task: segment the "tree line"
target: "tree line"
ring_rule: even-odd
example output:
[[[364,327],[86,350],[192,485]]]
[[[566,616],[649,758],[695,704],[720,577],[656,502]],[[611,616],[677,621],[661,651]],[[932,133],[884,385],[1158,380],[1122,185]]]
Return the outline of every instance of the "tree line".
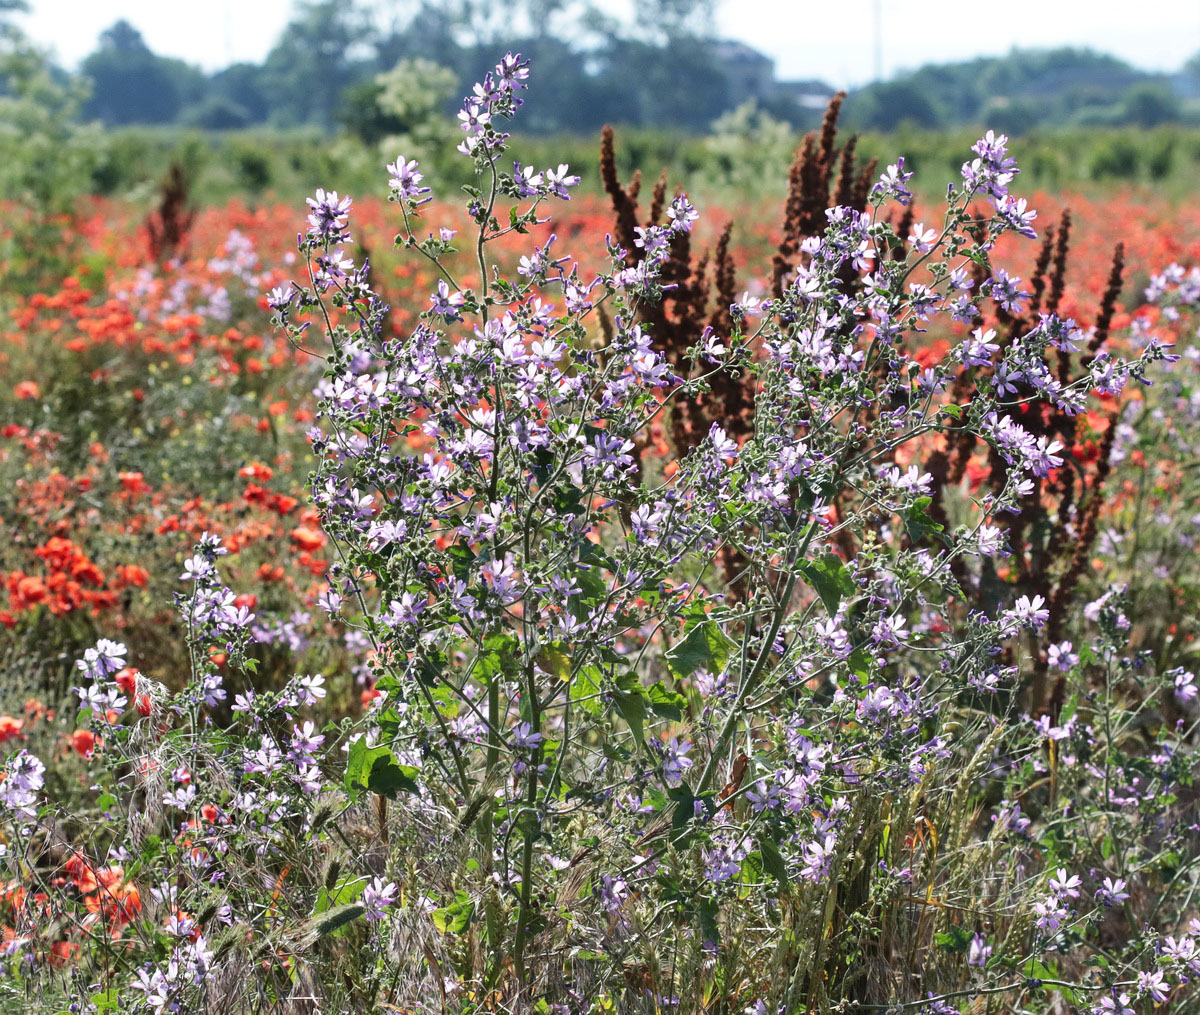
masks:
[[[80,70],[91,86],[82,114],[110,126],[175,124],[217,130],[265,125],[347,130],[370,142],[412,127],[385,93],[396,84],[385,76],[399,65],[410,67],[404,87],[436,96],[449,110],[468,82],[479,79],[499,49],[512,48],[531,57],[557,88],[534,93],[524,117],[528,131],[590,133],[609,122],[703,133],[723,114],[748,103],[795,128],[811,127],[834,89],[822,83],[778,81],[771,60],[747,46],[718,38],[713,30],[713,0],[640,0],[633,22],[619,22],[584,0],[520,0],[503,6],[481,0],[400,0],[370,10],[353,0],[298,0],[291,18],[262,63],[237,63],[210,74],[184,61],[155,54],[135,27],[123,19],[104,31]],[[1065,48],[1050,50],[1015,50],[1008,55],[923,67],[852,91],[845,109],[846,122],[861,129],[886,130],[907,123],[930,129],[983,124],[1015,134],[1043,126],[1155,126],[1171,122],[1200,123],[1200,52],[1174,74],[1149,74],[1105,53]]]

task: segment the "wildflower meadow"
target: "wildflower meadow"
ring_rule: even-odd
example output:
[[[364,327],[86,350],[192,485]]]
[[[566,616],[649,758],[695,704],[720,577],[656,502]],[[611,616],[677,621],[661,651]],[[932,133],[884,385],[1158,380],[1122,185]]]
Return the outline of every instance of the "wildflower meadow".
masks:
[[[363,194],[330,177],[304,201],[189,205],[183,177],[168,178],[148,219],[116,199],[90,197],[38,221],[39,258],[10,273],[0,324],[0,1011],[37,1013],[711,1015],[1140,1015],[1200,1012],[1200,557],[1200,213],[1141,193],[1047,194],[1022,189],[1021,142],[990,130],[960,152],[954,173],[857,156],[836,96],[791,163],[784,206],[733,192],[708,204],[665,173],[655,184],[621,172],[621,131],[604,130],[592,164],[527,164],[520,156],[523,100],[556,83],[516,53],[500,54],[458,111],[453,156],[474,182],[459,190],[398,149]],[[12,217],[3,248],[12,260],[35,233]]]

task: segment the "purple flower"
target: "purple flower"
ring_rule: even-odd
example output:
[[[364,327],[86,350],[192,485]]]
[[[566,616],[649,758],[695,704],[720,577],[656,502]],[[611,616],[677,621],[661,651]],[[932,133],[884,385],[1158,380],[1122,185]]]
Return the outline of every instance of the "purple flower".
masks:
[[[278,312],[283,312],[293,301],[297,293],[295,286],[291,282],[269,290],[267,297],[267,302],[270,307]]]
[[[885,722],[900,710],[900,703],[891,689],[885,686],[872,687],[858,704],[856,712],[859,722]]]
[[[1033,909],[1036,916],[1036,927],[1049,934],[1057,932],[1069,915],[1068,911],[1063,905],[1057,896],[1051,895],[1035,903]]]
[[[331,615],[336,614],[342,605],[343,599],[342,595],[330,586],[322,592],[318,597],[317,601],[322,610]]]
[[[132,987],[142,992],[144,1005],[159,1014],[166,1010],[177,990],[176,986],[161,970],[148,966],[135,972],[135,978],[132,982]]]
[[[999,344],[992,340],[997,336],[994,329],[985,330],[978,328],[973,331],[971,336],[959,347],[959,354],[964,367],[991,365],[993,354],[999,350]]]
[[[1046,602],[1044,597],[1035,594],[1031,599],[1028,595],[1024,595],[1018,598],[1011,609],[1004,614],[1004,619],[1006,626],[1023,627],[1038,630],[1045,626],[1049,618],[1049,610],[1044,608]]]
[[[1082,882],[1078,875],[1071,875],[1063,868],[1057,868],[1057,874],[1049,879],[1049,886],[1058,898],[1063,899],[1071,898],[1076,899],[1080,897],[1079,887]]]
[[[912,179],[914,172],[904,172],[904,157],[900,156],[895,163],[889,165],[873,188],[871,193],[872,199],[880,203],[888,199],[893,199],[904,205],[908,205],[913,197],[912,193],[907,186],[908,181]]]
[[[102,680],[124,668],[126,664],[127,647],[123,644],[106,639],[99,639],[95,647],[85,650],[83,659],[75,661],[77,669],[95,680]]]
[[[836,835],[832,832],[827,834],[821,839],[804,844],[802,849],[803,865],[800,872],[803,877],[815,883],[822,881],[827,877],[832,863],[833,856],[836,851]]]
[[[389,186],[393,192],[400,200],[418,203],[429,200],[430,188],[419,186],[424,177],[418,168],[417,160],[406,160],[404,156],[399,156],[395,162],[387,164],[386,169],[390,175]]]
[[[711,424],[708,436],[712,444],[713,457],[722,464],[729,459],[737,457],[739,450],[738,444],[727,435],[725,431],[717,422]]]
[[[745,855],[743,850],[731,849],[718,845],[703,851],[706,879],[715,884],[722,883],[737,875],[740,870],[740,864]]]
[[[699,216],[697,209],[693,206],[685,195],[681,194],[674,198],[667,210],[667,215],[671,230],[675,232],[685,232],[690,231],[693,222],[697,220]]]
[[[694,760],[687,756],[693,745],[688,741],[681,743],[673,737],[663,749],[664,756],[663,769],[664,778],[669,786],[676,787],[682,784],[684,773],[694,765]]]
[[[512,730],[512,737],[514,745],[517,749],[533,751],[542,744],[544,739],[541,733],[533,732],[530,722],[521,722]]]
[[[908,238],[909,242],[917,253],[924,254],[933,249],[939,237],[939,231],[935,228],[926,229],[923,223],[918,223],[913,226]]]
[[[471,134],[479,134],[491,120],[490,110],[484,105],[477,102],[468,101],[457,115],[461,129]]]
[[[1161,970],[1156,970],[1149,972],[1139,972],[1137,980],[1137,996],[1142,997],[1149,996],[1157,1005],[1166,1001],[1170,990],[1170,986]]]
[[[1010,195],[1005,195],[997,205],[996,210],[998,216],[1007,227],[1030,239],[1037,239],[1037,233],[1031,224],[1038,214],[1036,210],[1027,208],[1027,202],[1025,198],[1015,198]]]
[[[463,320],[459,309],[465,304],[465,296],[459,292],[451,293],[445,279],[439,279],[436,291],[430,298],[432,312],[443,316],[448,323]]]
[[[404,624],[414,624],[427,605],[427,601],[424,597],[405,591],[400,598],[391,600],[388,611],[380,617],[381,623],[394,628]]]
[[[307,198],[306,203],[311,210],[308,219],[310,226],[307,234],[312,238],[329,244],[345,242],[348,237],[346,231],[350,210],[354,201],[348,196],[340,197],[336,191],[326,192],[318,187],[314,197]]]
[[[1071,641],[1064,641],[1057,644],[1050,644],[1047,653],[1047,662],[1050,667],[1065,672],[1078,663],[1079,655],[1073,651],[1073,647]]]
[[[1191,671],[1179,670],[1175,672],[1174,683],[1174,692],[1177,699],[1181,704],[1189,705],[1195,701],[1200,690],[1194,682],[1196,677]]]
[[[1007,155],[1007,136],[996,135],[990,130],[971,149],[980,157],[962,166],[962,177],[969,190],[984,190],[996,201],[1002,200],[1007,194],[1007,186],[1018,172],[1015,160]]]
[[[1131,997],[1125,992],[1118,993],[1114,992],[1112,996],[1101,998],[1092,1009],[1093,1015],[1136,1015],[1135,1010],[1129,1006]]]
[[[567,164],[561,164],[555,169],[547,169],[544,173],[544,189],[546,193],[552,194],[564,200],[569,200],[569,188],[578,185],[581,179],[578,175],[569,174],[569,168]]]
[[[324,735],[316,732],[314,724],[311,720],[307,720],[300,726],[293,726],[293,734],[288,755],[289,759],[298,763],[315,764],[315,752],[326,739]]]
[[[33,820],[37,814],[35,805],[38,794],[44,785],[45,766],[40,759],[22,749],[10,758],[6,767],[4,779],[0,783],[0,805],[9,810],[17,820]]]
[[[1126,883],[1123,879],[1105,877],[1102,886],[1096,889],[1094,896],[1097,901],[1106,907],[1112,907],[1122,903],[1130,898],[1129,893],[1125,891]]]
[[[362,901],[365,911],[365,917],[368,921],[377,922],[386,918],[386,907],[391,906],[396,900],[398,896],[398,888],[394,882],[385,882],[381,877],[376,877],[363,889]]]
[[[983,935],[977,932],[972,937],[970,942],[967,961],[968,965],[984,968],[992,953],[993,947],[987,943]]]
[[[313,276],[316,286],[323,290],[330,288],[339,282],[346,279],[354,267],[352,260],[346,256],[344,250],[337,249],[318,255],[314,260],[316,270]]]
[[[997,268],[993,277],[984,284],[983,288],[992,299],[1001,307],[1008,312],[1014,314],[1020,313],[1023,308],[1024,301],[1029,295],[1020,289],[1021,278],[1009,275],[1003,268]]]
[[[209,577],[215,573],[214,565],[202,555],[198,554],[185,561],[184,573],[180,576],[180,580],[193,581],[200,581]]]
[[[325,679],[321,673],[306,675],[300,678],[297,684],[295,692],[296,699],[300,705],[310,706],[315,704],[326,696]]]

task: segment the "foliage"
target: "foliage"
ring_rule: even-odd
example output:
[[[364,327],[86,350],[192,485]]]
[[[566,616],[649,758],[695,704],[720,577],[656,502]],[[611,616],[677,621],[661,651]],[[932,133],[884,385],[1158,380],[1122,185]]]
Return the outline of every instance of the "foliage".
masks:
[[[740,240],[681,193],[625,183],[611,131],[601,153],[609,216],[583,198],[547,217],[583,184],[558,158],[539,170],[502,130],[524,100],[525,62],[507,55],[463,101],[459,150],[473,175],[464,209],[436,202],[415,159],[390,163],[387,207],[317,190],[294,253],[295,215],[265,207],[189,216],[182,172],[146,226],[115,225],[102,205],[80,227],[92,245],[54,289],[15,300],[5,337],[0,512],[6,523],[4,685],[20,695],[0,719],[4,1002],[32,1011],[656,1012],[1136,1012],[1196,1005],[1196,581],[1191,554],[1200,499],[1187,456],[1200,449],[1195,384],[1198,270],[1146,264],[1198,253],[1195,216],[1132,204],[1030,208],[1005,139],[989,132],[958,160],[943,205],[916,197],[910,158],[879,168],[836,132],[836,103],[793,162],[782,220],[758,217]]]
[[[888,81],[871,84],[854,93],[847,107],[848,121],[874,129],[888,129],[907,120],[924,127],[945,127],[963,124],[995,123],[1022,133],[1035,127],[1076,123],[1151,127],[1180,119],[1181,107],[1164,77],[1146,74],[1111,56],[1087,50],[1061,48],[1016,50],[1003,57],[983,57],[950,64],[928,65]]]
[[[456,91],[457,77],[452,71],[429,60],[418,58],[400,62],[389,71],[379,75],[371,82],[351,91],[346,98],[347,110],[344,117],[345,125],[368,145],[383,144],[403,150],[430,155],[454,136],[449,132],[444,107],[448,105]]]
[[[131,123],[164,124],[175,121],[187,103],[198,98],[204,88],[204,75],[180,61],[159,57],[152,53],[137,30],[125,20],[121,20],[101,34],[98,49],[86,58],[80,70],[91,83],[91,93],[83,111],[86,117],[102,119],[106,124],[119,126]]]
[[[46,255],[58,247],[57,234],[69,218],[79,197],[88,192],[89,173],[101,141],[96,131],[78,126],[77,111],[86,93],[76,81],[61,81],[43,54],[12,26],[0,21],[0,190],[12,204],[3,259],[9,265],[20,263],[23,271],[10,277],[11,287],[24,290],[63,266]]]
[[[655,0],[635,4],[628,22],[573,0],[518,0],[500,5],[469,0],[431,0],[387,7],[391,19],[380,19],[381,9],[352,1],[306,0],[300,4],[261,65],[241,63],[212,74],[151,53],[135,29],[123,20],[106,30],[82,69],[94,84],[87,112],[110,126],[133,124],[184,124],[222,130],[265,124],[280,127],[313,126],[327,132],[342,122],[372,142],[382,135],[374,105],[377,77],[406,61],[431,59],[456,75],[455,93],[485,73],[498,46],[520,47],[558,82],[552,94],[532,97],[526,116],[526,131],[593,133],[607,122],[701,133],[725,112],[752,101],[797,129],[815,126],[816,113],[805,99],[834,93],[821,83],[779,82],[769,59],[748,46],[716,37],[712,0]],[[1194,99],[1200,94],[1190,63],[1174,75],[1145,73],[1109,55],[1078,49],[1017,49],[1006,55],[924,67],[855,90],[847,110],[849,122],[869,130],[889,130],[906,123],[927,128],[997,126],[1015,133],[1051,126],[1156,126],[1167,123],[1198,124]],[[442,86],[430,80],[428,103],[440,107]]]
[[[352,3],[335,2],[331,0],[303,0],[297,7],[295,14],[264,61],[262,72],[263,89],[269,103],[271,120],[283,126],[310,123],[327,128],[335,123],[343,92],[361,73],[361,48],[367,37],[368,28],[363,11]]]

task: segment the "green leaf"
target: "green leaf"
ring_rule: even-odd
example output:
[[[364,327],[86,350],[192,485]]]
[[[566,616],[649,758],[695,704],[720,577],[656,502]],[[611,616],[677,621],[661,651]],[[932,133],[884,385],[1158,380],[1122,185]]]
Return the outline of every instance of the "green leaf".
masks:
[[[509,634],[496,634],[484,639],[484,651],[479,658],[478,663],[481,678],[486,682],[498,673],[510,677],[514,676],[520,671],[519,656],[520,645],[516,638]]]
[[[741,864],[739,879],[744,885],[754,885],[763,881],[765,870],[761,852],[755,851],[748,854],[743,860]]]
[[[935,537],[949,545],[949,541],[944,534],[942,525],[933,521],[926,511],[932,503],[932,497],[926,496],[914,501],[912,505],[900,512],[910,538],[915,541],[919,541],[929,537]]]
[[[336,907],[352,903],[362,894],[368,883],[366,877],[345,873],[335,883],[332,889],[327,889],[323,886],[319,891],[314,909],[314,914],[319,914]]]
[[[681,720],[687,701],[683,694],[671,691],[660,681],[644,689],[650,709],[658,716],[676,721]]]
[[[1053,962],[1047,964],[1036,958],[1030,958],[1022,968],[1022,973],[1027,978],[1041,981],[1048,980],[1061,980],[1057,964]],[[1053,990],[1060,990],[1068,1000],[1074,1002],[1074,994],[1066,988],[1055,986]]]
[[[786,890],[789,883],[786,865],[775,843],[764,836],[760,836],[758,842],[761,854],[763,869],[777,881],[781,889]]]
[[[972,935],[964,927],[952,925],[947,931],[935,934],[935,944],[944,950],[957,953],[964,953],[968,950]]]
[[[841,560],[836,554],[826,553],[816,560],[808,561],[800,565],[798,569],[818,593],[829,614],[836,613],[843,597],[851,595],[855,592],[854,582]]]
[[[439,931],[456,935],[461,935],[468,927],[474,918],[475,904],[468,894],[458,889],[455,893],[455,901],[446,907],[433,911],[432,918]]]
[[[348,754],[344,785],[355,799],[364,789],[393,799],[398,791],[417,792],[418,788],[416,779],[419,773],[415,767],[400,764],[387,746],[368,746],[363,736],[351,743]]]
[[[444,653],[438,652],[433,652],[420,661],[417,674],[420,681],[424,684],[431,687],[436,686],[441,679],[448,664]]]
[[[722,630],[719,625],[710,619],[705,619],[690,628],[686,636],[667,651],[665,657],[672,674],[678,678],[685,678],[701,668],[715,674],[722,671],[735,644]]]
[[[459,712],[459,702],[453,690],[444,683],[433,688],[430,692],[431,697],[437,705],[439,713],[444,717],[453,719],[457,717]]]
[[[105,991],[91,995],[90,1000],[95,1007],[96,1013],[115,1012],[120,1012],[122,1008],[118,991],[116,987],[111,987]]]
[[[447,548],[446,553],[451,559],[451,568],[456,578],[465,582],[469,578],[471,567],[476,558],[475,554],[465,545],[457,543]]]
[[[616,690],[613,694],[613,698],[616,708],[628,725],[638,745],[644,747],[645,739],[644,727],[646,718],[646,709],[645,700],[641,688],[633,691]]]
[[[571,671],[571,658],[567,652],[565,643],[556,641],[544,646],[537,658],[538,663],[544,671],[564,682],[569,680]]]
[[[672,827],[677,830],[686,826],[695,816],[695,797],[691,789],[687,784],[683,784],[670,790],[669,796],[675,803],[672,814]]]
[[[584,491],[572,485],[556,488],[553,500],[553,505],[556,512],[562,515],[577,516],[585,513],[583,498]]]
[[[720,944],[720,934],[717,919],[719,908],[717,902],[712,899],[705,898],[700,901],[696,907],[697,920],[704,940],[716,944]]]
[[[586,712],[596,719],[603,714],[603,704],[601,699],[597,696],[603,688],[603,672],[596,666],[586,666],[579,669],[572,682],[573,699]]]
[[[870,678],[873,668],[873,660],[870,654],[861,648],[853,651],[846,661],[850,670],[862,683],[866,683]]]
[[[577,566],[574,572],[574,577],[582,592],[569,596],[569,607],[573,616],[579,619],[586,618],[595,606],[607,596],[608,586],[604,579],[595,569]]]

